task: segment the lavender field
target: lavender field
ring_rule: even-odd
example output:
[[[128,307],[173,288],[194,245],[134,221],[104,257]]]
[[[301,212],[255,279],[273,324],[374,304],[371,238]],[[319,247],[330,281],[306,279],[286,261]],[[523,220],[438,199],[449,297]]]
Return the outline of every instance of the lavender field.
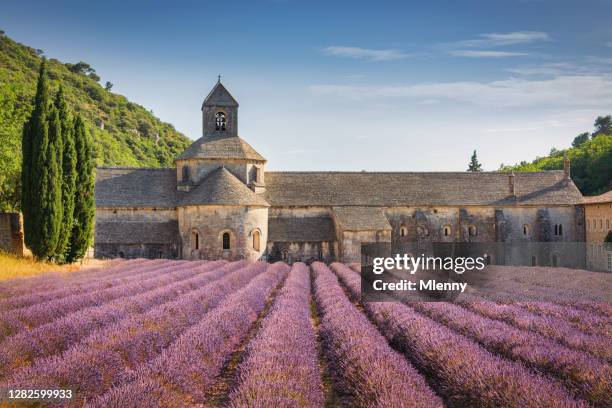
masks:
[[[497,271],[500,281],[522,280],[523,286],[506,284],[504,294],[512,303],[478,293],[459,298],[456,302],[364,303],[360,302],[360,278],[355,265],[313,263],[295,265],[217,261],[118,260],[106,267],[61,275],[52,274],[0,282],[0,389],[69,389],[74,392],[71,400],[0,402],[0,406],[134,407],[444,407],[612,407],[612,307],[602,296],[601,284],[607,277],[598,274],[592,292],[595,296],[572,296],[571,281],[562,270],[557,276],[550,267],[530,276]]]

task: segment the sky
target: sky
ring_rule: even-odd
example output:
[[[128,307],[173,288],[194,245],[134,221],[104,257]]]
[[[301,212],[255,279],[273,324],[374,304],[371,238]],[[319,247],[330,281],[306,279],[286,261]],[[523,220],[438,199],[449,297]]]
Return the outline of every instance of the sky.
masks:
[[[15,40],[44,51],[45,56],[67,62],[88,61],[103,79],[114,84],[113,90],[142,105],[192,139],[202,136],[200,105],[221,74],[223,83],[239,102],[239,135],[268,159],[268,170],[464,171],[474,148],[485,170],[497,170],[499,166],[546,155],[552,147],[566,148],[577,134],[591,130],[595,117],[612,113],[612,0],[317,1],[277,0],[168,2],[160,0],[87,2],[0,0],[0,28]]]

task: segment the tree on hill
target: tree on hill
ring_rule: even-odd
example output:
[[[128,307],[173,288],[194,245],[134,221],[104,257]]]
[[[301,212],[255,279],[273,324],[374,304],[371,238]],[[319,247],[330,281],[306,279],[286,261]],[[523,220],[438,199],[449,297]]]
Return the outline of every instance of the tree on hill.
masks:
[[[76,190],[74,212],[74,221],[67,261],[72,262],[82,258],[93,241],[93,235],[95,212],[94,190],[95,186],[94,169],[94,164],[92,158],[92,147],[83,122],[80,116],[77,116],[74,125],[74,136],[76,151],[78,173],[76,181]]]
[[[583,132],[574,138],[572,145],[573,147],[577,147],[588,141],[590,138],[590,134],[587,132]]]
[[[481,172],[482,170],[482,165],[479,163],[476,150],[474,150],[469,163],[467,172]]]
[[[593,138],[603,134],[606,135],[612,135],[612,115],[607,115],[605,116],[598,116],[594,124],[595,130],[593,133]]]
[[[105,90],[110,92],[112,89],[113,85],[110,81],[106,81],[105,86],[104,85]]]

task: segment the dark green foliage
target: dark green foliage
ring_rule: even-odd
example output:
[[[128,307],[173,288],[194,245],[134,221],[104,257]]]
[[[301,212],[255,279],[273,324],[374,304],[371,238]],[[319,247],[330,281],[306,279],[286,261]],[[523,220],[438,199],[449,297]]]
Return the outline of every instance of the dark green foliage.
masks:
[[[62,193],[63,215],[62,226],[56,251],[56,259],[60,262],[65,260],[68,250],[73,227],[74,206],[77,172],[76,168],[77,164],[77,160],[74,136],[74,125],[70,117],[67,106],[64,99],[62,86],[60,87],[55,100],[55,106],[58,111],[62,132],[62,142],[63,142],[61,159],[62,167]]]
[[[512,166],[501,166],[500,171],[527,171],[558,170],[563,169],[563,156],[565,153],[571,162],[571,175],[573,180],[584,195],[597,195],[608,191],[612,189],[612,135],[604,135],[602,134],[583,143],[578,146],[559,151],[555,149],[552,155],[537,158],[531,163],[524,162],[520,164]]]
[[[95,213],[94,188],[95,188],[94,167],[92,157],[92,147],[83,121],[78,115],[74,123],[74,136],[77,160],[77,171],[75,202],[74,211],[74,222],[67,261],[72,262],[82,258],[93,241],[93,233]]]
[[[22,137],[23,163],[23,171],[21,175],[21,182],[24,187],[21,201],[24,218],[24,232],[26,245],[37,255],[37,250],[41,247],[40,224],[41,202],[44,175],[43,171],[48,147],[48,119],[49,99],[46,70],[46,61],[43,60],[40,66],[33,112],[23,128]]]
[[[37,229],[34,233],[38,235],[36,241],[37,245],[30,248],[35,256],[40,259],[51,260],[55,258],[62,226],[63,215],[62,200],[62,174],[61,163],[62,149],[61,132],[62,126],[58,110],[53,106],[49,111],[48,141],[46,151],[38,158],[42,166],[40,173],[40,190]]]
[[[606,135],[612,135],[612,118],[611,114],[606,116],[600,116],[596,119],[594,124],[595,130],[593,133],[593,138],[603,134]]]
[[[584,132],[575,137],[572,143],[573,148],[574,147],[577,147],[586,142],[590,139],[590,135],[588,132]]]
[[[479,163],[476,150],[474,150],[470,160],[470,162],[468,166],[468,172],[481,172],[482,170],[482,165]]]
[[[610,231],[609,231],[604,240],[605,243],[612,243],[612,230]]]
[[[113,85],[110,81],[106,81],[105,86],[104,85],[105,90],[110,92],[112,89]]]
[[[89,76],[93,68],[86,63],[64,64],[57,60],[49,59],[45,67],[53,91],[62,86],[66,102],[70,111],[80,114],[85,126],[92,131],[93,159],[95,165],[165,167],[172,166],[174,160],[191,142],[178,132],[169,124],[162,122],[141,106],[130,102],[123,96],[111,93]],[[0,211],[18,211],[21,206],[21,157],[23,125],[32,113],[39,67],[42,59],[34,49],[17,43],[6,36],[0,36],[0,141]],[[142,134],[140,130],[145,130],[147,134]]]

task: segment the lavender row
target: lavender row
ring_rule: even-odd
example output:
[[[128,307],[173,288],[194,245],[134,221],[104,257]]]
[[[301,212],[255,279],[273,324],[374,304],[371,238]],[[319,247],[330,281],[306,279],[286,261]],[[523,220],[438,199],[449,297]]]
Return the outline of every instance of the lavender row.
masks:
[[[527,365],[545,373],[549,373],[559,378],[563,384],[578,396],[587,400],[595,406],[604,407],[612,406],[612,395],[609,391],[612,387],[612,367],[589,354],[573,350],[563,346],[543,336],[530,332],[518,329],[496,320],[489,319],[447,302],[424,302],[411,304],[414,309],[458,332],[477,341],[487,349],[511,359],[521,361]]]
[[[517,306],[508,304],[501,304],[478,297],[468,296],[462,296],[455,301],[459,304],[483,316],[506,322],[516,327],[534,332],[550,338],[571,348],[587,352],[608,362],[612,361],[612,339],[604,336],[586,334],[576,329],[570,324],[560,319],[544,316],[535,315]]]
[[[589,312],[582,310],[556,304],[549,302],[521,302],[516,304],[527,311],[541,315],[562,319],[567,321],[576,328],[588,334],[602,335],[612,337],[612,318],[595,315]]]
[[[270,313],[265,319],[258,334],[249,344],[247,350],[248,357],[239,367],[239,386],[231,393],[229,406],[236,408],[241,407],[324,407],[325,400],[318,362],[318,353],[315,333],[310,320],[310,279],[308,267],[302,263],[295,263]]]
[[[98,306],[115,299],[126,296],[131,296],[175,281],[193,276],[193,264],[185,263],[175,269],[171,266],[158,269],[144,280],[84,294],[77,294],[54,300],[33,305],[29,307],[5,312],[0,315],[0,340],[25,330],[34,328],[62,316],[82,309],[87,307]]]
[[[454,406],[507,407],[587,407],[586,403],[576,399],[555,381],[532,372],[522,364],[506,360],[491,353],[472,341],[444,326],[420,314],[406,305],[399,302],[371,302],[364,305],[368,313],[387,338],[395,344],[414,360],[417,365],[431,376],[448,401]],[[340,264],[334,264],[333,268],[354,297],[360,297],[360,278],[358,274]]]
[[[243,286],[266,269],[266,264],[258,263],[247,266],[229,274],[225,278],[208,284],[179,298],[178,300],[160,305],[141,315],[134,315],[92,334],[60,355],[39,359],[32,365],[16,371],[0,383],[0,388],[18,388],[37,389],[70,388],[74,390],[75,399],[69,402],[71,406],[81,406],[85,400],[89,400],[99,395],[112,387],[127,381],[132,377],[132,369],[156,357],[167,347],[190,327],[197,323],[208,311],[215,307],[230,294]]]
[[[155,273],[161,269],[168,270],[169,263],[161,264],[152,264],[145,263],[141,264],[133,265],[125,269],[121,269],[120,275],[115,274],[112,278],[97,281],[93,280],[83,284],[71,284],[71,282],[66,282],[61,288],[57,288],[47,291],[42,291],[34,289],[27,294],[12,297],[0,300],[0,311],[5,312],[14,309],[28,307],[33,305],[58,299],[69,296],[96,291],[102,289],[107,289],[130,283],[131,282],[147,279],[149,275],[154,276]],[[171,264],[177,267],[185,262],[179,264]]]
[[[147,265],[152,266],[171,263],[167,260],[154,260],[136,259],[114,264],[109,267],[103,267],[68,273],[52,272],[35,277],[21,278],[5,281],[0,284],[0,298],[12,297],[27,294],[33,291],[42,292],[58,289],[67,285],[86,284],[90,282],[112,278],[138,266]]]
[[[118,321],[131,314],[143,313],[152,308],[174,299],[217,279],[222,278],[228,273],[244,265],[244,262],[236,262],[223,266],[226,262],[209,262],[193,269],[196,276],[151,290],[135,296],[130,296],[117,299],[101,306],[84,309],[48,323],[29,331],[25,331],[6,339],[0,345],[0,379],[16,368],[30,365],[34,359],[48,356],[62,352],[75,343],[79,341],[93,332]]]
[[[405,358],[391,348],[386,340],[368,320],[350,301],[345,295],[336,277],[323,263],[316,262],[311,265],[315,278],[314,282],[315,298],[321,317],[321,333],[326,353],[331,361],[330,365],[341,388],[346,391],[351,399],[351,405],[363,407],[395,407],[399,406],[426,407],[443,407],[441,399],[429,388],[425,380]]]
[[[190,406],[205,402],[207,392],[235,349],[245,337],[258,315],[264,308],[268,298],[274,289],[286,275],[289,269],[285,264],[277,263],[269,267],[267,272],[259,276],[241,290],[231,295],[220,305],[205,316],[201,321],[186,332],[157,358],[153,361],[137,370],[134,381],[114,389],[85,406],[94,407],[119,407],[124,408],[145,406],[150,407],[169,407]]]

